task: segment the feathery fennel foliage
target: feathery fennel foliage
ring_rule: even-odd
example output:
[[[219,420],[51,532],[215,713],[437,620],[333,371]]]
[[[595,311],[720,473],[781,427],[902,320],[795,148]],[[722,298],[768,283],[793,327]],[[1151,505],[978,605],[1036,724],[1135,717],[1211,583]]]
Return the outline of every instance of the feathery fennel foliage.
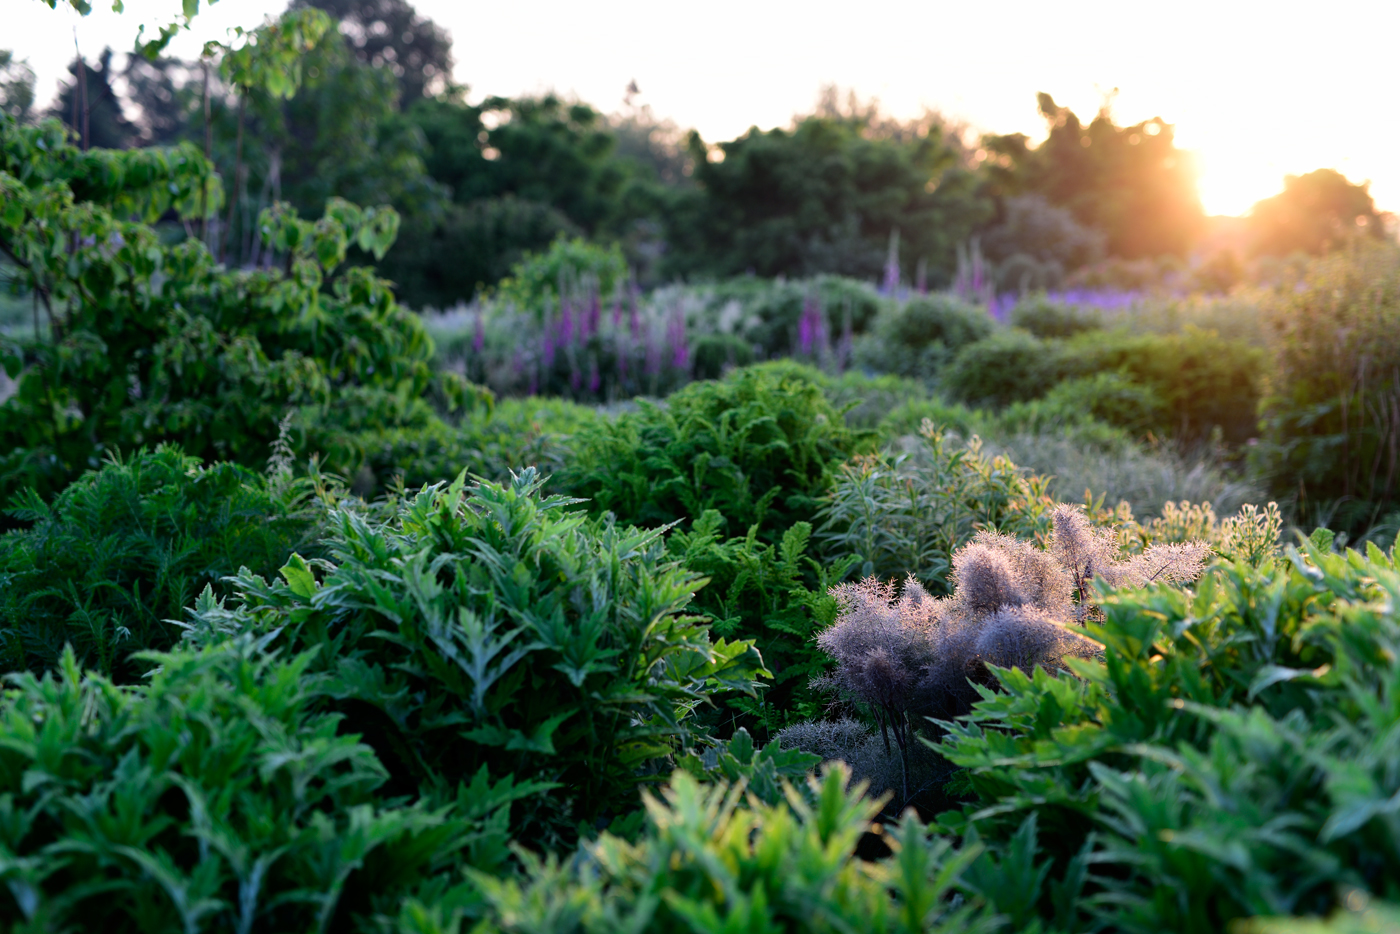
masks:
[[[313,505],[314,494],[332,495],[318,478],[295,480],[289,474],[266,478],[234,464],[222,463],[205,467],[173,446],[123,457],[113,456],[98,470],[89,472],[47,504],[31,488],[15,498],[10,515],[31,527],[0,535],[0,663],[6,671],[27,670],[38,673],[55,667],[67,644],[73,646],[79,663],[118,681],[135,681],[145,668],[128,656],[137,651],[167,649],[178,639],[183,611],[206,586],[227,594],[223,578],[244,568],[270,575],[296,550],[315,555],[320,511]]]

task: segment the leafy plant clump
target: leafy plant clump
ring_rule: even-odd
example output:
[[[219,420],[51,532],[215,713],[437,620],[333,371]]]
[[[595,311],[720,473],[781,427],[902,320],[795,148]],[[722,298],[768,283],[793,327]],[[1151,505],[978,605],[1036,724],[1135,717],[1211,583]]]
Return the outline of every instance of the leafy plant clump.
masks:
[[[1306,516],[1331,515],[1330,525],[1353,534],[1400,512],[1400,329],[1400,251],[1389,245],[1360,247],[1313,261],[1297,289],[1280,289],[1266,302],[1265,317],[1275,377],[1262,407],[1264,434],[1254,462],[1279,496],[1293,500]]]
[[[911,575],[932,593],[947,593],[951,556],[981,529],[995,528],[1017,537],[1033,538],[1048,531],[1052,502],[1045,491],[1046,478],[1026,474],[1007,458],[986,456],[976,435],[966,446],[958,443],[929,419],[924,419],[910,450],[858,456],[842,465],[820,514],[823,521],[818,533],[828,553],[853,556],[855,571],[862,577],[894,577]]]
[[[1393,894],[1397,868],[1391,802],[1397,793],[1395,752],[1400,575],[1393,556],[1370,544],[1366,555],[1325,551],[1331,534],[1319,534],[1282,560],[1221,565],[1192,590],[1160,584],[1098,595],[1102,618],[1086,620],[1081,631],[1104,647],[1101,661],[1068,661],[1069,672],[994,670],[997,691],[984,691],[967,718],[952,724],[938,750],[962,769],[974,798],[963,810],[940,816],[942,827],[989,846],[988,858],[1015,858],[1031,872],[1019,902],[1030,917],[1063,914],[1076,926],[1107,924],[1124,931],[1191,931],[1225,928],[1244,916],[1324,915],[1344,898],[1350,908]]]
[[[525,878],[501,880],[473,872],[491,907],[493,928],[503,934],[549,931],[601,934],[618,931],[655,932],[861,931],[942,934],[985,929],[986,919],[971,905],[949,906],[959,877],[977,850],[954,851],[946,841],[930,838],[912,814],[883,838],[894,854],[875,863],[853,858],[878,806],[855,789],[846,790],[846,770],[835,766],[821,778],[808,777],[804,796],[789,786],[785,803],[773,804],[743,797],[743,784],[702,785],[685,772],[677,772],[660,797],[646,796],[647,826],[634,844],[606,833],[585,848],[583,860],[529,857]]]
[[[319,512],[311,502],[318,489],[316,479],[294,480],[288,472],[267,478],[230,463],[208,466],[170,446],[125,458],[111,457],[100,470],[88,472],[47,505],[31,488],[15,499],[10,515],[31,527],[0,535],[0,665],[7,671],[43,672],[54,668],[68,645],[80,664],[122,683],[136,680],[144,669],[132,653],[170,648],[178,639],[184,610],[206,586],[227,594],[224,578],[245,568],[259,574],[273,574],[296,550],[316,557]],[[334,489],[321,485],[322,498],[333,498]]]
[[[311,673],[314,651],[280,659],[265,652],[261,641],[243,635],[217,647],[143,656],[154,672],[148,685],[124,689],[97,675],[82,676],[71,651],[41,680],[28,673],[12,676],[0,722],[0,844],[6,852],[4,917],[9,925],[35,930],[76,928],[146,934],[160,932],[286,930],[321,931],[359,929],[381,915],[394,916],[406,897],[472,899],[460,880],[459,865],[500,872],[509,858],[507,828],[510,802],[537,789],[487,780],[484,772],[438,805],[388,802],[381,795],[387,774],[366,744],[340,731],[340,718],[316,710],[328,681]]]
[[[728,534],[735,535],[757,525],[759,538],[772,543],[797,521],[811,521],[839,463],[870,445],[868,435],[846,428],[840,412],[825,399],[816,371],[786,363],[772,363],[738,370],[722,380],[692,384],[668,398],[664,406],[642,401],[640,409],[579,433],[575,440],[575,461],[559,478],[568,491],[589,500],[594,512],[612,511],[621,521],[657,525],[700,516],[712,508],[724,517]]]
[[[381,257],[397,233],[398,215],[390,208],[363,208],[332,198],[319,221],[303,220],[285,204],[264,211],[257,226],[263,261],[251,270],[226,270],[195,237],[169,246],[149,224],[171,210],[192,226],[217,208],[220,195],[212,167],[187,144],[174,150],[83,151],[68,143],[57,121],[22,127],[5,115],[0,118],[0,250],[18,270],[18,280],[44,310],[47,333],[29,341],[0,343],[0,361],[18,388],[0,407],[0,496],[25,486],[51,496],[84,470],[98,467],[106,451],[175,442],[193,456],[262,466],[288,410],[295,410],[297,446],[328,453],[333,470],[348,435],[368,427],[421,426],[434,418],[430,397],[448,408],[465,406],[471,393],[459,376],[431,372],[432,345],[417,318],[396,304],[387,284],[362,267],[338,271],[352,244]]]
[[[657,531],[635,530],[568,510],[577,501],[541,494],[543,479],[529,468],[505,486],[486,481],[468,490],[461,476],[454,484],[429,487],[399,503],[385,524],[353,511],[337,511],[326,543],[332,558],[309,564],[295,556],[273,584],[248,574],[235,580],[242,603],[233,611],[205,597],[196,608],[191,636],[198,642],[217,641],[239,632],[267,633],[298,651],[318,648],[316,667],[328,677],[327,694],[388,767],[396,794],[466,780],[481,769],[555,784],[553,806],[541,809],[529,833],[572,836],[575,822],[608,819],[630,809],[648,768],[693,743],[686,719],[712,693],[728,689],[752,692],[763,662],[751,642],[715,640],[700,618],[685,612],[699,581],[669,557]]]
[[[724,519],[718,511],[708,510],[686,531],[674,531],[667,539],[667,548],[688,570],[705,576],[708,584],[698,592],[693,607],[708,617],[713,631],[726,637],[751,639],[761,652],[770,676],[757,698],[735,693],[722,700],[722,709],[707,714],[717,732],[728,733],[738,721],[770,734],[790,723],[816,715],[823,701],[810,690],[809,681],[827,672],[830,664],[814,643],[815,634],[835,620],[836,602],[826,591],[845,576],[854,560],[848,557],[827,564],[810,554],[812,526],[800,521],[787,530],[776,545],[760,541],[756,525],[744,536],[725,539],[718,534]]]

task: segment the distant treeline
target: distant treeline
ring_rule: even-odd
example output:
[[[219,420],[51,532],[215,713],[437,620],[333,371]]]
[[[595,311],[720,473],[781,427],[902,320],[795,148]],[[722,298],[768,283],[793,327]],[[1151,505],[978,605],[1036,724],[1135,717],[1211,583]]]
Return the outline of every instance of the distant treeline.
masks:
[[[362,204],[391,203],[405,215],[399,241],[380,267],[412,307],[452,305],[499,281],[525,252],[540,250],[562,235],[619,243],[642,285],[743,274],[805,276],[823,272],[878,279],[894,257],[910,285],[949,286],[969,250],[987,261],[989,289],[1057,288],[1067,273],[1106,258],[1129,260],[1188,255],[1207,231],[1190,154],[1176,148],[1172,126],[1160,118],[1120,127],[1106,106],[1087,124],[1044,92],[1038,99],[1049,137],[1036,146],[1024,134],[974,136],[936,113],[902,122],[829,88],[814,109],[785,128],[753,129],[736,139],[713,144],[640,106],[635,84],[615,115],[553,95],[469,102],[467,88],[453,84],[450,35],[403,0],[295,0],[293,7],[316,6],[341,21],[303,57],[304,84],[286,101],[254,88],[241,94],[195,62],[131,57],[119,71],[106,50],[95,65],[75,61],[51,111],[95,147],[121,148],[206,140],[235,203],[222,220],[223,257],[232,264],[257,263],[252,226],[260,209],[281,198],[311,217],[335,194]],[[1287,181],[1285,192],[1257,206],[1245,248],[1266,253],[1317,252],[1344,238],[1382,235],[1383,225],[1366,190],[1329,169]],[[0,52],[0,106],[23,119],[36,117],[32,71]]]

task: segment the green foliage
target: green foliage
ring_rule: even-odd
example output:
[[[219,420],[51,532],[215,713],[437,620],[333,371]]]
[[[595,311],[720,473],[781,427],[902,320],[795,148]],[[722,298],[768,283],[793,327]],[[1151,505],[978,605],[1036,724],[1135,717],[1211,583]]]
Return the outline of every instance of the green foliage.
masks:
[[[1264,353],[1240,341],[1222,340],[1217,334],[1189,326],[1178,334],[1134,335],[1124,332],[1090,332],[1071,339],[1062,346],[1060,370],[1066,377],[1086,377],[1101,372],[1117,371],[1156,394],[1164,407],[1164,419],[1156,426],[1159,433],[1187,441],[1202,441],[1218,426],[1227,442],[1240,443],[1257,434],[1257,412],[1263,385]]]
[[[939,375],[939,386],[957,401],[1001,407],[1013,402],[1036,398],[1054,383],[1057,377],[1055,356],[1052,349],[1029,333],[1018,328],[997,332],[962,349]]]
[[[1152,387],[1135,381],[1122,373],[1109,371],[1068,379],[1055,385],[1041,400],[1031,403],[1026,407],[1040,409],[1033,416],[1028,412],[1025,421],[1052,420],[1064,423],[1095,421],[1126,430],[1136,437],[1141,437],[1169,423],[1166,405]],[[1020,420],[1014,406],[1006,412],[1006,420],[1013,422]]]
[[[1360,892],[1354,890],[1347,896],[1347,910],[1337,912],[1327,919],[1305,918],[1296,919],[1282,918],[1258,918],[1239,923],[1239,929],[1246,934],[1364,934],[1368,932],[1400,930],[1400,910],[1390,904],[1372,903]]]
[[[183,611],[206,586],[225,594],[224,578],[246,568],[257,574],[272,574],[297,550],[314,555],[317,513],[309,504],[314,484],[281,474],[269,480],[228,462],[207,467],[170,446],[124,458],[113,457],[99,470],[85,474],[47,505],[30,489],[16,499],[10,515],[33,526],[0,536],[0,665],[6,671],[42,671],[54,668],[68,645],[80,663],[118,681],[134,681],[145,671],[140,661],[128,657],[143,650],[165,650],[178,640]]]
[[[509,802],[538,789],[488,780],[483,771],[445,807],[382,802],[377,796],[386,774],[367,746],[338,730],[339,718],[314,712],[327,681],[311,673],[313,652],[283,660],[269,655],[246,635],[217,648],[144,656],[155,669],[148,686],[123,689],[96,675],[82,676],[71,652],[41,681],[28,674],[13,676],[0,717],[0,841],[7,894],[0,916],[17,930],[87,929],[144,934],[209,930],[349,930],[396,911],[406,896],[433,897],[459,887],[454,869],[463,863],[498,872],[506,860]]]
[[[699,516],[713,508],[723,516],[730,535],[757,525],[759,539],[771,543],[798,521],[810,521],[839,463],[868,445],[868,435],[847,429],[839,413],[824,397],[816,371],[786,363],[772,363],[737,370],[723,380],[694,383],[668,397],[664,406],[642,401],[638,410],[585,429],[575,436],[574,459],[559,479],[572,494],[588,498],[594,512],[612,511],[623,521],[653,526]]]
[[[996,157],[989,172],[995,185],[1008,195],[1027,193],[1042,195],[1049,203],[1068,208],[1083,225],[1103,232],[1109,254],[1130,258],[1186,254],[1203,227],[1204,216],[1196,189],[1194,166],[1189,154],[1176,148],[1172,126],[1159,118],[1124,127],[1116,126],[1106,105],[1086,127],[1070,109],[1057,104],[1049,94],[1038,94],[1038,106],[1049,127],[1048,139],[1033,149],[1023,133],[988,137],[983,144]]]
[[[839,558],[827,565],[808,554],[812,528],[808,522],[796,522],[775,545],[759,541],[757,526],[751,527],[746,536],[723,539],[719,533],[725,521],[721,513],[709,508],[693,523],[689,532],[672,532],[666,546],[685,567],[707,578],[708,584],[699,592],[693,605],[710,619],[713,631],[728,638],[739,637],[754,641],[772,678],[757,699],[737,695],[726,701],[730,710],[771,733],[796,720],[811,718],[819,705],[808,687],[809,680],[826,672],[829,666],[814,644],[814,635],[835,618],[836,604],[826,591],[845,576],[854,558]]]
[[[571,436],[598,420],[596,410],[558,399],[533,397],[504,400],[485,411],[475,410],[455,426],[436,420],[421,428],[364,430],[347,440],[355,446],[340,456],[358,491],[367,493],[389,489],[398,477],[409,490],[453,478],[462,472],[500,482],[508,481],[512,471],[530,465],[549,475],[564,469],[570,454]]]
[[[207,43],[204,50],[206,57],[222,51],[219,68],[224,80],[244,94],[256,88],[277,99],[287,99],[294,95],[302,83],[304,56],[311,51],[334,24],[329,16],[317,8],[287,11],[279,19],[251,29],[234,27],[232,35],[243,42],[236,44]]]
[[[881,274],[892,229],[899,229],[904,268],[912,268],[923,257],[942,280],[950,279],[957,248],[991,212],[990,201],[979,191],[974,174],[960,164],[957,145],[937,122],[897,128],[879,122],[875,114],[821,114],[800,119],[792,129],[752,130],[736,140],[718,144],[724,158],[710,160],[706,146],[695,133],[690,138],[696,189],[682,193],[669,216],[670,261],[675,271],[735,275],[751,270],[761,276],[835,273],[873,280]]]
[[[970,907],[950,908],[948,898],[975,850],[953,851],[945,841],[931,839],[911,816],[882,838],[895,853],[878,863],[853,859],[855,848],[879,806],[845,789],[845,769],[834,767],[822,779],[808,778],[808,802],[790,788],[786,804],[741,803],[742,785],[701,785],[686,772],[677,772],[660,799],[647,797],[648,826],[635,845],[607,834],[586,847],[584,859],[569,863],[529,856],[524,880],[500,880],[474,873],[493,911],[489,931],[575,934],[626,931],[755,934],[778,931],[843,932],[952,932],[990,929]],[[424,929],[445,932],[458,929],[444,925]]]
[[[1023,329],[1040,338],[1063,338],[1102,328],[1101,316],[1095,309],[1083,309],[1050,300],[1044,293],[1035,293],[1019,299],[1010,312],[1009,323],[1014,327]]]
[[[1283,192],[1254,204],[1248,216],[1252,252],[1259,254],[1283,256],[1300,251],[1319,254],[1364,237],[1379,240],[1385,237],[1383,225],[1368,190],[1369,182],[1355,185],[1334,169],[1321,169],[1299,176],[1285,175]]]
[[[747,730],[741,726],[728,741],[717,743],[700,754],[681,757],[679,767],[701,781],[724,782],[734,787],[742,782],[743,790],[771,807],[785,801],[789,783],[803,780],[819,761],[819,757],[791,749],[785,749],[775,740],[762,747],[756,746]]]
[[[645,765],[689,745],[687,715],[711,693],[728,689],[751,691],[762,661],[750,642],[711,641],[699,617],[683,614],[699,581],[667,556],[659,532],[633,530],[566,510],[575,500],[541,496],[542,479],[530,468],[507,484],[432,486],[397,504],[387,524],[342,510],[327,541],[333,561],[309,565],[295,555],[272,585],[248,574],[236,579],[243,603],[234,611],[202,598],[193,615],[193,638],[202,642],[245,630],[275,634],[297,648],[320,647],[317,664],[329,676],[327,691],[374,747],[404,792],[432,783],[464,780],[482,768],[558,783],[556,807],[532,833],[553,833],[631,805]]]
[[[1102,620],[1084,624],[1083,632],[1104,646],[1103,662],[1069,661],[1075,675],[997,671],[998,691],[986,690],[965,722],[951,723],[939,751],[964,769],[977,801],[939,819],[946,828],[981,839],[993,852],[1005,848],[1028,815],[1035,814],[1044,874],[1081,892],[1072,910],[1127,932],[1217,930],[1246,915],[1324,914],[1347,890],[1360,889],[1359,897],[1396,897],[1395,819],[1388,803],[1396,793],[1395,732],[1400,626],[1396,611],[1400,580],[1395,558],[1370,545],[1367,555],[1329,553],[1307,543],[1283,560],[1221,565],[1193,591],[1168,586],[1101,594]],[[1048,891],[1036,907],[1043,919],[1060,910]]]
[[[627,277],[627,262],[618,246],[605,247],[587,242],[581,238],[568,239],[560,238],[552,243],[548,250],[540,254],[528,253],[511,270],[509,277],[500,283],[497,294],[501,300],[531,311],[540,316],[545,315],[547,303],[557,304],[561,298],[561,289],[569,290],[582,280],[586,280],[596,296],[610,298]]]
[[[1095,416],[1109,423],[1191,442],[1203,440],[1217,427],[1226,441],[1241,443],[1255,434],[1255,415],[1263,385],[1263,353],[1257,348],[1188,326],[1182,333],[1134,335],[1126,331],[1088,331],[1066,340],[1041,340],[1020,329],[1004,331],[964,348],[940,376],[940,386],[957,400],[1001,406],[1039,398],[1067,379],[1103,379],[1102,374],[1121,374],[1122,379],[1112,384],[1088,382],[1060,389],[1052,407],[1080,417]]]
[[[931,378],[963,347],[992,335],[994,323],[983,308],[966,303],[946,292],[914,297],[892,310],[876,329],[877,340],[866,342],[855,352],[858,362],[882,371],[910,377]]]
[[[261,464],[288,409],[298,410],[296,438],[313,449],[334,451],[341,436],[369,426],[423,425],[433,417],[425,395],[435,390],[448,407],[463,404],[465,387],[458,377],[430,372],[431,346],[417,318],[396,305],[386,284],[362,268],[350,268],[334,276],[350,245],[382,255],[397,230],[393,209],[363,209],[333,198],[319,222],[304,221],[283,205],[263,213],[259,235],[285,268],[234,272],[217,265],[198,240],[167,246],[150,226],[120,218],[135,213],[150,220],[173,208],[183,214],[217,206],[200,193],[211,178],[209,166],[190,149],[82,152],[64,143],[56,124],[20,128],[7,118],[0,126],[5,148],[0,171],[0,246],[22,270],[24,284],[37,292],[50,320],[50,339],[6,355],[5,368],[20,381],[17,392],[0,407],[0,492],[26,485],[51,494],[84,469],[98,467],[105,451],[176,442],[194,457]]]
[[[753,345],[741,338],[730,334],[708,334],[697,338],[692,347],[694,358],[692,373],[698,379],[719,379],[732,369],[751,365],[755,358]]]
[[[1280,497],[1296,498],[1298,510],[1309,516],[1333,501],[1340,501],[1330,525],[1354,533],[1400,507],[1400,415],[1400,251],[1389,245],[1340,252],[1313,262],[1299,288],[1280,288],[1265,305],[1273,368],[1270,391],[1263,404],[1264,440],[1256,463]]]
[[[578,238],[583,230],[550,205],[508,196],[446,206],[437,216],[412,218],[380,268],[384,275],[394,281],[402,302],[419,309],[430,306],[443,309],[468,299],[507,276],[529,254],[546,252],[556,240]]]
[[[27,121],[35,99],[35,73],[26,60],[16,60],[12,50],[0,50],[0,111],[21,122]]]
[[[700,290],[707,304],[702,327],[714,328],[739,337],[754,347],[762,358],[797,355],[804,352],[801,346],[801,323],[804,315],[817,318],[824,326],[827,339],[834,346],[848,330],[853,334],[861,334],[870,328],[885,302],[868,283],[844,276],[821,274],[805,279],[766,279],[745,275]]]
[[[1048,531],[1051,502],[1045,491],[1046,478],[1026,475],[1007,458],[986,456],[977,437],[964,446],[956,443],[927,418],[921,426],[919,442],[912,452],[899,454],[888,451],[855,458],[843,465],[821,514],[820,535],[829,553],[851,555],[859,577],[899,578],[911,574],[933,594],[947,593],[952,554],[982,529],[997,530],[1023,539],[1041,536]]]

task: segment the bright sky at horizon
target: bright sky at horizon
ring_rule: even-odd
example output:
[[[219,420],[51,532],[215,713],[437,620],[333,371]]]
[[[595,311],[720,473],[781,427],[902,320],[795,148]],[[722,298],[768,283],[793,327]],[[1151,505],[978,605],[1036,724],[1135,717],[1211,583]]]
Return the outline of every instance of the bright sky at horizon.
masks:
[[[702,6],[623,3],[619,0],[504,2],[416,0],[418,10],[452,31],[457,77],[476,97],[556,90],[608,111],[619,109],[627,82],[635,79],[654,112],[715,141],[733,138],[750,127],[787,125],[795,113],[809,111],[825,84],[877,98],[894,117],[915,116],[927,106],[988,132],[1024,132],[1039,141],[1046,133],[1035,107],[1035,93],[1044,90],[1088,120],[1115,86],[1113,113],[1121,125],[1159,116],[1175,125],[1179,145],[1197,154],[1202,202],[1211,214],[1238,214],[1281,188],[1284,175],[1334,167],[1356,182],[1369,180],[1378,208],[1400,212],[1400,70],[1375,40],[1400,36],[1400,3],[1337,0],[1329,5],[1187,0],[1169,6],[1086,0],[989,4],[871,0],[861,3],[714,0]],[[39,101],[48,102],[73,55],[74,26],[83,51],[93,60],[105,44],[125,52],[143,21],[150,32],[179,10],[178,0],[126,0],[126,14],[111,14],[109,0],[92,0],[96,11],[86,19],[35,0],[0,0],[6,12],[0,48],[12,48],[39,72]],[[171,51],[192,58],[202,42],[282,11],[286,0],[223,0],[201,13]]]

